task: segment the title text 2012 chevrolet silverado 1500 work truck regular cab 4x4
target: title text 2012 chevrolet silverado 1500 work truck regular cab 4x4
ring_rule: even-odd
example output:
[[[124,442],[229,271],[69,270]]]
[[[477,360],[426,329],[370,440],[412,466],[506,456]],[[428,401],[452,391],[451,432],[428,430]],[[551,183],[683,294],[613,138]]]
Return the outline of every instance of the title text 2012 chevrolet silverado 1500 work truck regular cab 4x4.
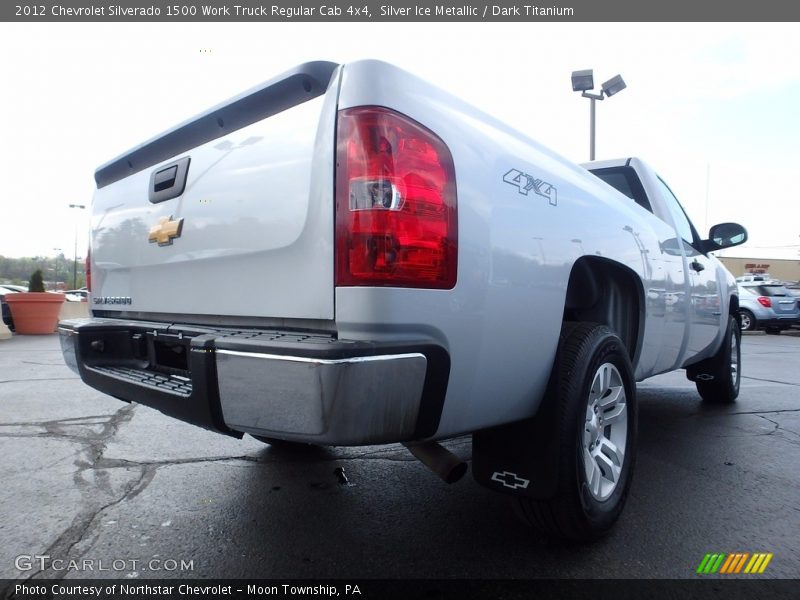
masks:
[[[90,245],[92,318],[59,323],[65,360],[88,384],[121,400],[138,402],[190,423],[236,437],[245,432],[270,442],[355,445],[401,442],[446,479],[456,479],[466,468],[435,441],[469,433],[473,434],[472,474],[479,483],[512,496],[525,520],[552,536],[586,541],[607,531],[620,514],[631,482],[637,435],[636,380],[683,367],[705,401],[733,402],[739,390],[739,331],[735,280],[709,252],[746,241],[744,228],[728,223],[712,227],[708,239],[701,239],[665,183],[643,161],[632,159],[577,166],[494,119],[408,73],[379,61],[304,64],[156,137],[96,170]]]

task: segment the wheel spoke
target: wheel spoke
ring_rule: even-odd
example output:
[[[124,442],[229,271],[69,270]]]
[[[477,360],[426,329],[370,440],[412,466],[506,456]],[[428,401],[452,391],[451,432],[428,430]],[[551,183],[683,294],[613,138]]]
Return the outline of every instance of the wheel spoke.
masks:
[[[592,403],[602,396],[603,390],[602,382],[600,377],[598,373],[595,377],[592,383],[589,396],[589,402],[590,408]]]
[[[618,402],[621,396],[624,396],[624,388],[621,386],[616,386],[609,388],[607,394],[598,401],[598,404],[602,410],[612,406],[614,406]]]
[[[617,482],[620,471],[620,467],[614,463],[610,457],[598,451],[595,455],[596,461],[604,479],[613,484]]]
[[[584,457],[583,455],[584,468],[587,482],[590,482],[594,473],[597,468],[596,464],[593,457],[587,447],[585,446],[583,450]]]
[[[617,403],[615,406],[603,413],[603,425],[612,425],[621,421],[627,417],[627,408],[625,403]]]
[[[598,453],[599,454],[609,459],[612,464],[617,467],[621,467],[624,457],[624,453],[612,442],[606,438],[603,438],[600,442]]]
[[[604,364],[599,370],[600,377],[601,383],[601,390],[600,394],[601,396],[605,395],[610,386],[611,376],[611,372],[608,364]]]
[[[600,469],[596,467],[593,471],[592,475],[592,479],[590,483],[590,488],[593,494],[598,495],[600,494],[600,487],[602,478]]]
[[[587,451],[586,452],[587,483],[591,493],[596,497],[600,495],[600,488],[603,476],[601,470],[594,457]]]

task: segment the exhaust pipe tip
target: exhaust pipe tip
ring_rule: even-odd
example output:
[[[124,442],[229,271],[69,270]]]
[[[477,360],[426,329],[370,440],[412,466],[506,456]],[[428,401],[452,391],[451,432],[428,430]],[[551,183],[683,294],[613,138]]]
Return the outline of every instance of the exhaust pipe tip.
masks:
[[[415,457],[444,481],[449,484],[459,481],[467,472],[467,463],[451,452],[436,442],[423,442],[419,443],[407,443],[403,444],[411,453]]]
[[[460,461],[451,468],[447,474],[440,475],[445,482],[449,484],[455,483],[462,479],[466,473],[468,469],[467,462]]]

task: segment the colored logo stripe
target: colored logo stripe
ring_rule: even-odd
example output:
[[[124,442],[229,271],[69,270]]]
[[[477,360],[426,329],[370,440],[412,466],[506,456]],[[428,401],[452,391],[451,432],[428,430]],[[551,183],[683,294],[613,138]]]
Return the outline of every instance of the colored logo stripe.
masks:
[[[744,571],[746,573],[763,573],[766,567],[771,560],[773,555],[772,553],[760,553],[754,554]]]
[[[729,554],[723,553],[707,553],[702,560],[696,571],[699,574],[737,574],[743,572],[746,574],[759,574],[764,572],[767,566],[773,557],[773,553],[756,553],[738,552]]]
[[[697,573],[708,574],[716,573],[726,556],[724,553],[716,553],[712,554],[706,554],[697,570]]]
[[[740,571],[748,557],[750,556],[749,553],[732,553],[720,571],[720,573],[726,574],[737,573]]]

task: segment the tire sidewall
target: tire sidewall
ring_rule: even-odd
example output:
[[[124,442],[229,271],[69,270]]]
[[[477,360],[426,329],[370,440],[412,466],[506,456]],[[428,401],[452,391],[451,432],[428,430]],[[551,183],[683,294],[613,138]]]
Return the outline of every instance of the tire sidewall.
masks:
[[[729,317],[729,322],[725,338],[723,342],[725,349],[723,353],[723,364],[719,367],[724,370],[724,379],[732,396],[734,397],[738,396],[741,380],[741,329],[737,320],[733,317]],[[732,339],[736,339],[737,365],[737,376],[735,382],[731,372],[731,362],[732,354],[731,343]]]
[[[570,477],[584,516],[591,530],[598,533],[602,533],[611,527],[622,511],[632,479],[633,468],[635,464],[637,435],[637,410],[635,394],[635,386],[630,359],[622,342],[615,334],[605,327],[598,327],[591,336],[591,343],[579,364],[574,365],[572,376],[581,383],[577,386],[569,386],[569,397],[561,399],[571,407],[570,414],[573,424],[573,446]],[[625,455],[619,481],[613,492],[607,499],[600,501],[594,498],[588,488],[583,461],[583,452],[582,443],[585,418],[591,386],[597,369],[605,363],[609,363],[615,366],[620,373],[626,393],[627,417],[627,435]]]

